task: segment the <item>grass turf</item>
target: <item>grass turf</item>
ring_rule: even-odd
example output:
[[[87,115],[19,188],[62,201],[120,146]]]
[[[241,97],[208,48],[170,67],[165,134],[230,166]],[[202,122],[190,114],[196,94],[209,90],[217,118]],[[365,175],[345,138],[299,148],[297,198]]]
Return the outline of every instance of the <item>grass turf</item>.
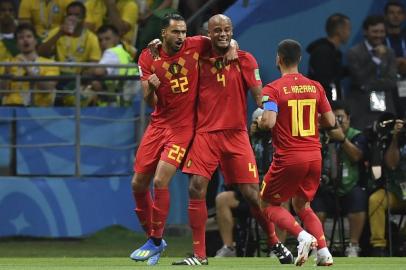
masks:
[[[134,262],[127,258],[121,258],[117,257],[111,258],[54,258],[0,258],[0,269],[21,270],[42,269],[46,270],[51,269],[64,269],[62,270],[73,269],[87,270],[96,269],[118,269],[122,270],[139,269],[151,269],[151,266],[146,266],[145,262]],[[203,266],[199,267],[214,269],[233,269],[237,270],[256,269],[262,269],[266,270],[273,269],[291,269],[296,267],[293,265],[280,265],[275,258],[262,258],[233,258],[209,259],[209,266]],[[406,258],[341,258],[335,258],[334,269],[356,270],[358,269],[378,270],[392,269],[390,270],[401,269],[405,269],[406,262]],[[158,265],[153,267],[153,269],[181,269],[190,268],[186,266],[170,266],[171,262],[180,258],[163,257]],[[313,256],[302,268],[309,269],[314,269]]]
[[[134,262],[128,258],[130,253],[145,242],[145,237],[141,234],[136,234],[122,227],[110,227],[84,239],[4,238],[0,240],[0,270],[7,269],[16,270],[47,269],[61,269],[65,270],[72,269],[86,270],[99,269],[117,269],[121,270],[132,269],[152,269],[143,262]],[[280,265],[276,258],[225,258],[219,259],[209,258],[209,266],[203,268],[240,270],[253,269],[293,269],[294,265]],[[395,270],[400,269],[406,269],[406,258],[345,258],[335,257],[334,269],[343,269],[347,270],[358,269],[376,270],[385,269]],[[178,260],[191,250],[191,239],[189,235],[180,237],[166,237],[169,247],[165,252],[158,265],[153,268],[160,269],[182,269],[186,266],[171,266],[172,262]],[[309,269],[314,267],[313,256],[303,267]]]

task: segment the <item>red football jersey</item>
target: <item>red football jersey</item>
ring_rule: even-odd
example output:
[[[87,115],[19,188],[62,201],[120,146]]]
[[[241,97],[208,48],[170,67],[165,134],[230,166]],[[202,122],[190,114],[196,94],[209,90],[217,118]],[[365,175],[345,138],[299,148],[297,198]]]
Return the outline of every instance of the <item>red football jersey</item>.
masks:
[[[255,59],[250,53],[239,50],[238,53],[239,60],[225,66],[222,61],[222,57],[218,57],[212,52],[206,55],[202,55],[199,61],[200,67],[200,76],[198,106],[198,115],[196,132],[209,132],[209,131],[230,129],[247,130],[247,91],[249,88],[263,85],[259,76],[258,64]]]
[[[177,127],[193,126],[195,122],[195,110],[197,93],[198,75],[198,62],[201,52],[208,51],[211,47],[211,41],[207,38],[199,35],[195,37],[187,37],[180,51],[172,56],[167,55],[162,48],[159,50],[160,59],[154,60],[149,50],[145,48],[141,54],[138,63],[141,69],[141,80],[147,80],[150,75],[155,73],[160,81],[160,85],[156,91],[158,99],[154,112],[151,115],[151,125],[168,128]]]
[[[278,108],[277,120],[272,132],[272,136],[273,144],[275,149],[274,160],[288,164],[294,164],[300,162],[316,160],[321,159],[320,152],[320,145],[318,129],[318,113],[324,113],[332,110],[326,96],[323,87],[317,82],[309,79],[300,74],[288,74],[264,87],[263,92],[264,98],[269,97],[269,100],[275,102]]]

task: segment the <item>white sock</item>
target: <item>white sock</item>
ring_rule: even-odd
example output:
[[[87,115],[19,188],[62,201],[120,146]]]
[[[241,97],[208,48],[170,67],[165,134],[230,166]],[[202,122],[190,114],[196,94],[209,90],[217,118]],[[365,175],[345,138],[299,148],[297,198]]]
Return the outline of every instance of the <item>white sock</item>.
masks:
[[[317,255],[320,256],[324,257],[327,256],[331,256],[331,255],[327,247],[323,247],[325,248],[322,248],[318,250],[317,251]]]
[[[304,230],[302,230],[299,234],[297,238],[298,241],[303,241],[301,240],[309,239],[311,236],[309,233]]]

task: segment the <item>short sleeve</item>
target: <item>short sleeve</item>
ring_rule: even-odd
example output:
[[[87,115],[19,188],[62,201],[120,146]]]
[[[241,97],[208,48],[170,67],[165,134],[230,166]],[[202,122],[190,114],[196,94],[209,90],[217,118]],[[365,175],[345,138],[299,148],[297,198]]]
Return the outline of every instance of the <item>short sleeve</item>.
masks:
[[[152,57],[149,52],[148,49],[144,49],[141,54],[139,58],[138,63],[140,70],[141,80],[148,80],[149,76],[153,73],[151,69],[152,63]]]
[[[265,86],[262,91],[263,97],[263,102],[270,101],[272,101],[278,104],[279,94],[278,90],[274,88],[271,84],[269,84]]]
[[[251,53],[243,53],[245,54],[240,57],[240,68],[241,66],[243,76],[249,88],[260,86],[262,85],[262,82],[260,77],[258,65],[256,60]]]
[[[320,113],[320,114],[328,112],[332,110],[328,100],[326,96],[326,94],[324,88],[320,85],[322,84],[316,83],[316,86],[319,91],[320,97],[320,101],[318,107],[318,113]]]

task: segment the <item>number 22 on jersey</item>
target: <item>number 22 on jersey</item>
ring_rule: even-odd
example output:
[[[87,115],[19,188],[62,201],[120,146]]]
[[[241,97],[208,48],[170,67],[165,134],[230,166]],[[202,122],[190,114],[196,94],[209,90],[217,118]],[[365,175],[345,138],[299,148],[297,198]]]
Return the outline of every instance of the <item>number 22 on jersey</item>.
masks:
[[[315,135],[315,121],[314,121],[316,110],[316,99],[303,99],[301,100],[288,100],[288,106],[291,111],[291,128],[292,136],[299,136],[303,137]],[[307,120],[303,118],[306,118],[304,112],[306,107],[308,107],[309,112]],[[305,123],[307,123],[308,129],[305,129]]]

